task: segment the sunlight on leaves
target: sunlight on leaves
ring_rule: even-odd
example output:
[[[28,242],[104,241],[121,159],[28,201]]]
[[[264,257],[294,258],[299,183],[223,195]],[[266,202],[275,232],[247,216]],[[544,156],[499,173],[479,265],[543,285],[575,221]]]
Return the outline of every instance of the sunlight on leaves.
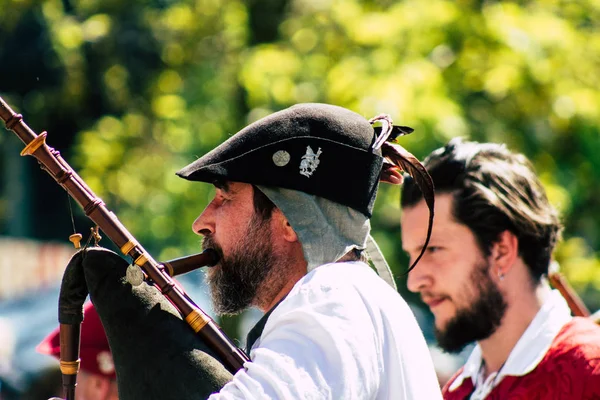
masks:
[[[82,25],[82,30],[83,36],[86,41],[92,42],[100,39],[106,36],[109,32],[111,28],[111,19],[109,15],[105,14],[96,14],[86,20]]]

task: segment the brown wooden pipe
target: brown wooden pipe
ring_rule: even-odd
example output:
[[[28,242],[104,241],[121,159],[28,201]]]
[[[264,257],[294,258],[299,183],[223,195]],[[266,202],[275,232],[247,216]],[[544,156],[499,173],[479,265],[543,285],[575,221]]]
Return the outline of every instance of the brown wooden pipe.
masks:
[[[63,393],[66,400],[74,400],[77,377],[79,370],[80,361],[79,357],[80,345],[80,324],[77,325],[65,324],[60,323],[60,367],[62,375],[62,379]]]
[[[562,274],[558,272],[552,272],[548,274],[548,278],[552,286],[559,291],[567,303],[571,311],[574,316],[589,317],[591,314],[589,310],[581,299]]]
[[[207,249],[200,253],[162,262],[161,263],[165,268],[166,272],[172,277],[183,274],[204,267],[211,267],[218,263],[219,259],[218,253],[212,249]]]

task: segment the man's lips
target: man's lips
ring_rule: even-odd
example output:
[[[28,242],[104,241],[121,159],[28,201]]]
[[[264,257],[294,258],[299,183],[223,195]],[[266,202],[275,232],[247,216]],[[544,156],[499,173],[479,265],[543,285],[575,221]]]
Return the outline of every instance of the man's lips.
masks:
[[[426,297],[422,298],[423,302],[431,309],[436,307],[443,303],[444,301],[448,300],[448,297],[442,296],[438,297]]]

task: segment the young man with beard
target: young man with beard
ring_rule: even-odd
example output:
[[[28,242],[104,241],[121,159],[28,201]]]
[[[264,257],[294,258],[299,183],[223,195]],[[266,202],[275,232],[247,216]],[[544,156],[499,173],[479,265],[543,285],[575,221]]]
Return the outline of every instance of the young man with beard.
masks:
[[[556,290],[551,290],[546,278],[555,244],[562,229],[556,211],[549,203],[544,190],[529,162],[521,155],[512,153],[503,145],[468,142],[453,138],[446,146],[431,153],[424,162],[433,179],[436,191],[434,227],[429,245],[418,267],[409,274],[408,289],[419,293],[434,315],[437,338],[440,346],[448,352],[457,352],[473,341],[477,344],[466,363],[443,388],[444,399],[585,399],[600,398],[600,328],[590,320],[571,316],[567,303]],[[411,179],[406,179],[402,194],[402,247],[413,260],[423,247],[425,232],[422,225],[428,216],[420,191]]]
[[[193,230],[204,237],[203,248],[214,248],[220,255],[220,262],[208,271],[207,276],[216,312],[220,314],[236,314],[253,305],[266,313],[249,335],[248,346],[251,360],[213,399],[432,399],[441,398],[429,352],[412,312],[396,290],[378,276],[362,259],[366,247],[370,252],[376,247],[370,236],[370,218],[380,176],[384,163],[380,147],[373,144],[378,136],[369,122],[361,116],[343,108],[321,104],[301,104],[273,114],[248,126],[212,151],[178,172],[182,178],[215,184],[216,195],[193,224]],[[393,169],[387,181],[400,183],[401,175]]]

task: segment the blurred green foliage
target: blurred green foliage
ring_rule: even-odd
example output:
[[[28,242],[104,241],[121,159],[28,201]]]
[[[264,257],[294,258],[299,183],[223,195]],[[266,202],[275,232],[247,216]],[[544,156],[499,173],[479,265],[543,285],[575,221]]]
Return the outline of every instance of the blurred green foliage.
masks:
[[[400,143],[420,159],[455,136],[504,143],[532,159],[553,203],[561,210],[566,228],[555,258],[592,310],[600,307],[600,159],[600,4],[597,0],[479,1],[461,0],[397,1],[317,0],[262,1],[210,0],[3,0],[0,16],[0,34],[17,36],[28,28],[21,21],[37,24],[39,35],[13,54],[25,63],[23,52],[42,66],[35,74],[45,80],[45,86],[12,87],[7,77],[0,77],[0,88],[26,116],[60,111],[75,121],[74,167],[139,240],[162,260],[198,251],[199,239],[189,228],[211,197],[210,185],[189,183],[174,176],[175,171],[203,154],[248,123],[297,102],[325,102],[345,106],[368,118],[386,111],[396,122],[414,127],[415,132]],[[405,260],[400,244],[398,187],[383,186],[380,192],[373,221],[376,237],[404,287]],[[15,64],[15,72],[23,73],[24,65]]]

